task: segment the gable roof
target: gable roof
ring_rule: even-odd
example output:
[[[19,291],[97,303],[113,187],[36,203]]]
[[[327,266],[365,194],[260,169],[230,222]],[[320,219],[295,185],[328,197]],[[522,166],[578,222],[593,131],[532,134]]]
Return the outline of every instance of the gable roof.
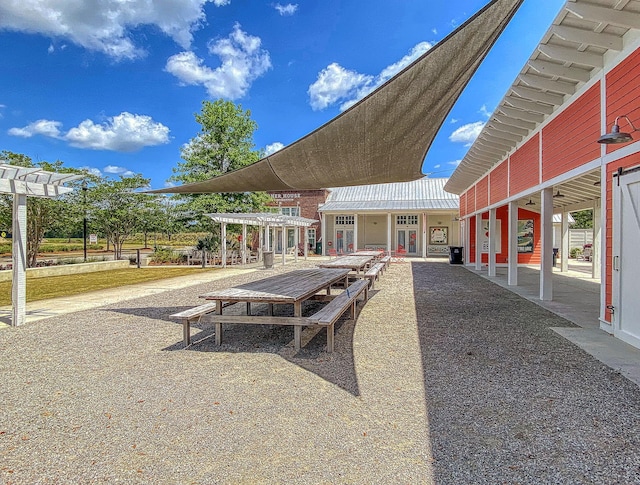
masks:
[[[444,191],[444,186],[448,178],[435,178],[431,179],[426,177],[416,181],[358,186],[332,188],[325,204],[319,208],[321,212],[355,211],[359,212],[392,211],[459,210],[459,200],[458,196]]]

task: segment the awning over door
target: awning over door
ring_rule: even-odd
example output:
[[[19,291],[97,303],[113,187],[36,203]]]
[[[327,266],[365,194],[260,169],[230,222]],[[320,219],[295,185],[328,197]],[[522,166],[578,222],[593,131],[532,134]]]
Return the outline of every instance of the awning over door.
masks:
[[[426,154],[443,122],[466,85],[523,0],[493,0],[461,26],[405,69],[352,107],[305,137],[245,168],[206,181],[152,191],[154,193],[186,193],[235,192],[296,189],[297,190],[410,181],[423,177],[421,169]]]

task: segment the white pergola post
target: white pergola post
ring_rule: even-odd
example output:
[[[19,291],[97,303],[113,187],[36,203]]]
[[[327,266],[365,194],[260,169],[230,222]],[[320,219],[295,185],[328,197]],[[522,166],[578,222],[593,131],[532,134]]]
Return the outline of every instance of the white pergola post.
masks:
[[[226,267],[227,255],[226,232],[227,225],[223,222],[221,225],[221,265],[223,268]],[[205,250],[202,256],[206,258],[206,252]],[[215,266],[215,261],[214,264]]]
[[[508,286],[518,286],[518,248],[517,244],[518,220],[518,205],[517,201],[510,201],[508,209]]]
[[[388,253],[387,254],[391,255],[392,247],[392,217],[391,213],[387,213],[387,249]]]
[[[26,235],[27,231],[26,219],[27,209],[27,196],[23,194],[14,194],[13,199],[13,221],[12,226],[13,236],[12,264],[13,271],[12,294],[12,326],[18,326],[26,323],[26,287],[27,251],[27,239]]]
[[[568,272],[569,250],[569,223],[568,219],[569,213],[563,211],[561,216],[561,257],[561,261],[560,268],[561,272]]]
[[[241,251],[242,265],[246,264],[247,259],[246,254],[247,243],[246,239],[247,235],[247,229],[246,224],[242,224],[242,232]]]
[[[298,260],[298,255],[299,239],[299,235],[300,227],[296,226],[294,226],[294,260],[297,264]]]
[[[481,258],[482,252],[482,229],[483,231],[482,222],[482,214],[477,212],[476,217],[476,240],[475,263],[475,270],[481,270],[482,266],[482,262]]]
[[[258,255],[258,259],[259,261],[263,261],[264,236],[264,227],[260,225],[259,227],[258,225],[259,242]]]
[[[308,235],[309,231],[308,227],[303,227],[304,234],[303,239],[304,237],[304,260],[307,260],[308,256],[309,239]]]
[[[496,238],[496,208],[489,209],[489,235],[488,268],[488,276],[492,277],[496,277],[496,250],[495,246]]]
[[[358,230],[358,215],[356,212],[354,215],[354,224],[353,245],[353,252],[357,251]],[[348,246],[347,248],[347,253],[348,251]]]
[[[553,284],[552,280],[553,274],[552,264],[553,252],[553,188],[546,188],[541,191],[541,251],[540,274],[540,300],[544,301],[548,301],[552,300],[553,294]]]
[[[266,224],[264,228],[264,247],[266,251],[270,251],[270,228],[269,224]]]
[[[286,263],[286,243],[287,245],[286,236],[286,229],[287,229],[285,224],[282,225],[281,236],[281,243],[282,261],[283,267]]]

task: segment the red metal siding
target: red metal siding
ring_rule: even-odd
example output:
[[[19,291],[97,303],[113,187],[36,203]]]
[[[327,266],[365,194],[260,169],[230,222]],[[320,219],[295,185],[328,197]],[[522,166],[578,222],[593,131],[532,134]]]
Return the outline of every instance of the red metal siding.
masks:
[[[462,217],[466,215],[467,213],[466,205],[467,197],[467,192],[464,192],[466,193],[461,194],[459,201],[460,211],[460,216]]]
[[[540,239],[541,233],[540,218],[540,214],[522,209],[518,209],[518,220],[529,219],[534,219],[534,253],[518,253],[518,264],[526,264],[539,265],[541,260],[541,248]],[[504,264],[508,263],[508,206],[503,206],[496,209],[496,219],[501,221],[500,224],[501,228],[500,232],[501,236],[501,251],[496,254],[496,264]],[[488,254],[482,253],[482,261],[488,263]],[[484,213],[483,219],[489,219],[488,213]]]
[[[636,127],[640,128],[640,96],[638,96],[638,79],[640,76],[640,49],[638,49],[607,74],[606,81],[607,100],[606,105],[607,132],[609,132],[617,116],[626,115],[629,117]],[[631,132],[631,129],[626,120],[619,120],[620,131],[625,132]],[[607,153],[612,152],[626,145],[623,144],[613,144],[607,146]]]
[[[486,176],[476,183],[476,210],[482,209],[487,207],[489,198],[488,199],[489,178],[490,177]]]
[[[496,204],[508,197],[508,162],[506,159],[489,174],[490,180],[490,204]]]
[[[600,135],[600,82],[596,84],[574,102],[545,127],[542,132],[542,138],[543,180],[546,181],[600,157],[600,146],[596,141]]]
[[[536,185],[539,183],[539,134],[536,134],[510,157],[509,184],[509,194],[513,195]]]
[[[476,207],[475,202],[475,186],[474,184],[467,192],[467,213],[472,213],[476,210],[475,207]]]
[[[469,263],[475,263],[476,233],[476,216],[472,216],[474,217],[469,218],[469,232],[470,242],[469,247],[470,245]]]

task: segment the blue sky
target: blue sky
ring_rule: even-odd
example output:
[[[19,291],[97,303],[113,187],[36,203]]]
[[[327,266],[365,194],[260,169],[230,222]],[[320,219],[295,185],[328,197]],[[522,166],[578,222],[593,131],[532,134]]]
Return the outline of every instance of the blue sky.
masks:
[[[256,147],[271,151],[293,142],[328,121],[435,44],[486,4],[486,0],[348,0],[300,1],[292,3],[249,0],[82,0],[77,2],[52,0],[0,0],[0,150],[22,153],[37,161],[63,161],[65,166],[82,167],[111,176],[138,172],[150,179],[152,188],[163,188],[180,158],[180,148],[199,132],[194,117],[204,100],[229,99],[250,110],[258,126],[254,139]],[[526,0],[442,126],[422,169],[436,176],[449,176],[564,4],[564,0]]]

